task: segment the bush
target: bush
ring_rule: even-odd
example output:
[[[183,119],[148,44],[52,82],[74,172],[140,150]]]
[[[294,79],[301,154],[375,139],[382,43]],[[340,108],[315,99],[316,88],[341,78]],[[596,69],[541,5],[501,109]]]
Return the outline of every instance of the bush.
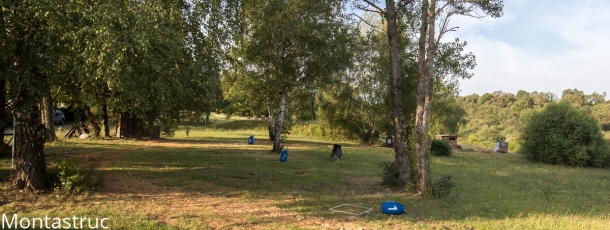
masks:
[[[432,140],[431,144],[430,151],[433,156],[444,156],[448,157],[452,155],[452,150],[450,145],[446,141],[440,140]]]
[[[437,198],[442,198],[447,197],[452,194],[451,193],[452,189],[455,185],[451,181],[451,176],[447,175],[445,175],[440,178],[432,183],[431,188],[431,193],[432,197]]]
[[[61,159],[57,167],[57,168],[49,170],[51,177],[50,179],[53,184],[54,189],[57,191],[61,191],[69,193],[72,192],[79,192],[89,188],[93,188],[99,184],[99,178],[92,176],[93,168],[85,168],[82,166],[73,163],[65,159]]]
[[[395,164],[395,162],[391,161],[386,161],[379,164],[383,167],[382,184],[383,185],[393,188],[399,188],[404,184],[400,181],[399,177],[399,173],[396,169]]]
[[[306,137],[311,138],[328,140],[339,141],[353,141],[357,140],[357,138],[342,130],[337,128],[332,128],[331,125],[327,124],[323,122],[307,122],[305,123],[301,123],[295,124],[291,127],[290,134],[296,136]]]
[[[607,141],[604,139],[596,120],[586,111],[580,110],[572,106],[566,102],[560,103],[550,103],[541,111],[532,115],[526,122],[521,132],[521,152],[528,159],[534,162],[538,162],[552,164],[573,166],[606,167],[610,166],[610,148]]]

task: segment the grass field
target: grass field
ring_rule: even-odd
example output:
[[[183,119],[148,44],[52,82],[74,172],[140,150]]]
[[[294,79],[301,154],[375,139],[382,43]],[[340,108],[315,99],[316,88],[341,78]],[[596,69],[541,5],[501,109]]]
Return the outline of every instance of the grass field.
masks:
[[[288,163],[280,163],[278,155],[269,153],[272,143],[266,140],[264,128],[253,128],[221,119],[211,127],[192,127],[187,137],[185,130],[179,130],[174,137],[156,141],[63,139],[46,147],[50,168],[61,159],[95,167],[94,175],[102,180],[102,184],[91,190],[70,195],[52,192],[36,195],[7,190],[10,173],[10,158],[0,158],[0,213],[9,214],[17,213],[22,217],[70,217],[74,216],[108,217],[110,229],[371,229],[610,229],[610,170],[577,168],[533,164],[514,154],[490,154],[467,149],[458,151],[450,158],[432,158],[432,174],[434,178],[450,174],[455,185],[452,196],[441,199],[424,198],[399,191],[394,191],[381,186],[381,162],[393,159],[393,149],[343,143],[344,160],[336,160],[329,158],[333,143],[303,138],[289,138],[285,144],[289,151]],[[382,214],[379,210],[381,202],[395,200],[405,205],[409,214],[392,216]],[[327,211],[333,206],[348,204],[369,207],[374,211],[359,216]],[[248,135],[255,135],[255,145],[246,144]]]

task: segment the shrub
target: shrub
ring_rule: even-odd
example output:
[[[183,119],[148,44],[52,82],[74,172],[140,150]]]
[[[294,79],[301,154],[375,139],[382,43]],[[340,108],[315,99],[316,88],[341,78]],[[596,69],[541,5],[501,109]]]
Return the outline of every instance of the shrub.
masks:
[[[93,168],[86,168],[80,165],[75,164],[65,159],[61,159],[56,169],[50,170],[52,178],[51,179],[54,183],[54,187],[56,191],[73,192],[79,192],[85,189],[92,188],[99,184],[99,178],[92,176]]]
[[[444,156],[448,157],[452,155],[452,150],[450,145],[446,141],[440,140],[432,140],[431,144],[430,151],[433,156]]]
[[[396,169],[395,164],[395,162],[391,161],[387,161],[385,162],[381,162],[379,165],[383,167],[382,184],[383,185],[393,188],[399,188],[404,184],[400,181],[399,177],[399,173]]]
[[[455,185],[451,181],[451,176],[449,175],[445,175],[440,178],[432,183],[431,188],[431,193],[432,197],[437,198],[442,198],[447,197],[452,194],[451,193],[452,189]]]
[[[607,141],[604,139],[596,120],[586,111],[577,109],[566,102],[560,103],[550,103],[541,111],[532,115],[526,122],[521,131],[521,153],[528,159],[534,162],[562,165],[575,166],[606,167],[610,165],[610,148]]]
[[[328,140],[339,141],[354,141],[358,139],[356,137],[341,129],[337,128],[332,128],[331,125],[327,124],[323,122],[306,122],[295,124],[291,127],[290,134],[296,136],[306,137],[311,138]]]

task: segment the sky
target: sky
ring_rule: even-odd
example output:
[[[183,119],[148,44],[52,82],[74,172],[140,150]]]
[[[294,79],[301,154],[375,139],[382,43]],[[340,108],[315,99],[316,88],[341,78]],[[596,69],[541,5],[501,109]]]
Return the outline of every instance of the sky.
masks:
[[[460,81],[460,95],[481,94],[488,92],[500,91],[516,94],[519,90],[555,93],[559,98],[564,89],[579,89],[588,94],[595,92],[610,92],[610,12],[610,0],[504,0],[504,16],[500,18],[487,17],[482,19],[477,19],[460,16],[454,16],[451,20],[451,26],[460,26],[457,31],[446,34],[442,41],[451,41],[457,38],[468,43],[465,50],[476,55],[477,65],[473,71],[474,76],[470,79]]]

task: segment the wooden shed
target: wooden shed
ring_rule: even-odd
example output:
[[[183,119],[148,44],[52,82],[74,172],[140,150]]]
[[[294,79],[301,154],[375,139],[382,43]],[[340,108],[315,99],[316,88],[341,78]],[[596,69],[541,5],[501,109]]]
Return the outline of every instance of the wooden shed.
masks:
[[[117,114],[116,138],[145,138],[156,139],[160,138],[160,130],[157,128],[152,130],[145,127],[143,120],[136,117],[131,116],[127,113]]]
[[[458,145],[458,141],[457,143],[458,136],[456,135],[435,135],[435,138],[438,140],[443,140],[449,143],[449,145],[453,148],[459,148]]]
[[[499,142],[496,142],[494,146],[494,150],[495,152],[506,153],[508,152],[508,143],[503,141]]]

